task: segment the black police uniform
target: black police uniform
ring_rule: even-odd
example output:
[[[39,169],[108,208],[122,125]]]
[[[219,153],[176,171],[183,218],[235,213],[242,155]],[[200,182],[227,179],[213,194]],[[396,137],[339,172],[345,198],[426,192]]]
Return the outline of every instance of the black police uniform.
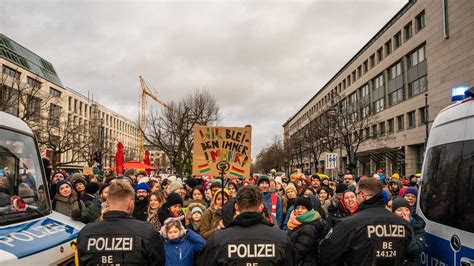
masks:
[[[206,266],[217,265],[280,265],[295,265],[295,257],[294,250],[288,237],[284,232],[277,227],[272,226],[259,212],[244,212],[237,216],[227,229],[215,232],[208,242],[198,261],[198,265]]]
[[[320,243],[320,257],[322,265],[334,265],[342,263],[345,265],[401,265],[407,260],[407,249],[413,236],[412,230],[408,222],[385,209],[382,194],[377,194],[370,199],[362,203],[359,208],[359,212],[349,217],[341,219],[339,223],[333,228],[326,238]]]
[[[110,211],[104,214],[104,220],[96,223],[87,224],[80,232],[78,238],[78,252],[80,265],[164,265],[165,257],[164,246],[159,234],[150,223],[137,220],[126,213],[121,211]]]

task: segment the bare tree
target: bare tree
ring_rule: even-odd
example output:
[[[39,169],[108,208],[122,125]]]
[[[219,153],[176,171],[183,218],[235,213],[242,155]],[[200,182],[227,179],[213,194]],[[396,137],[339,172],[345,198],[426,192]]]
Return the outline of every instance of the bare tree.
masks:
[[[191,173],[192,169],[192,152],[194,140],[193,137],[193,130],[195,125],[211,125],[216,123],[219,119],[219,109],[217,105],[215,97],[210,94],[207,90],[196,90],[186,95],[184,99],[180,100],[178,103],[174,102],[168,103],[166,107],[162,108],[160,112],[151,113],[147,118],[147,127],[145,130],[145,139],[149,144],[157,147],[165,153],[170,160],[170,164],[178,174]]]
[[[261,151],[257,156],[257,161],[255,165],[253,165],[253,170],[257,172],[263,173],[267,173],[274,169],[278,171],[284,170],[286,158],[286,154],[284,148],[282,140],[278,136],[274,136],[273,141],[264,148]]]

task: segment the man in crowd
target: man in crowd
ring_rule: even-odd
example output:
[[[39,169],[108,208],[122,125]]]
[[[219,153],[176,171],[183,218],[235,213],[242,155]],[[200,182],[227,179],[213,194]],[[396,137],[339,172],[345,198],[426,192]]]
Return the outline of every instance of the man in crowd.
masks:
[[[270,180],[268,176],[263,175],[259,177],[257,181],[257,185],[261,190],[263,194],[264,199],[264,203],[268,210],[270,210],[277,220],[277,224],[280,226],[281,225],[283,221],[282,204],[281,199],[274,193],[270,191]]]
[[[86,224],[92,222],[94,222],[98,220],[102,212],[105,207],[105,204],[107,200],[109,192],[109,187],[110,183],[104,183],[99,190],[100,198],[98,197],[95,198],[90,206],[89,206],[84,210],[76,209],[72,211],[71,216],[73,219],[81,222]]]
[[[263,209],[263,196],[259,188],[248,184],[239,190],[236,197],[237,202],[236,207],[239,214],[225,230],[215,232],[213,236],[209,239],[205,248],[199,259],[198,265],[206,266],[219,265],[295,265],[295,257],[294,250],[288,237],[283,231],[271,225],[260,213]]]
[[[139,220],[146,221],[148,217],[148,195],[150,191],[150,189],[147,184],[143,182],[144,183],[139,183],[135,189],[136,193],[135,207],[133,211],[133,217]]]
[[[348,190],[355,191],[356,186],[357,184],[355,180],[355,178],[352,174],[348,173],[346,173],[343,177],[343,182],[348,186]]]
[[[413,233],[408,222],[393,214],[385,210],[382,191],[384,186],[381,181],[373,178],[368,178],[360,180],[356,191],[357,198],[360,203],[359,211],[355,214],[340,221],[320,244],[320,257],[322,265],[334,265],[338,264],[353,265],[401,265],[408,258],[407,250],[413,235]]]
[[[164,265],[165,257],[163,242],[159,234],[150,223],[145,222],[133,219],[131,215],[134,208],[135,193],[132,187],[128,182],[120,181],[113,181],[110,186],[108,200],[109,211],[104,214],[104,220],[96,223],[87,224],[80,232],[78,238],[78,255],[80,265]]]

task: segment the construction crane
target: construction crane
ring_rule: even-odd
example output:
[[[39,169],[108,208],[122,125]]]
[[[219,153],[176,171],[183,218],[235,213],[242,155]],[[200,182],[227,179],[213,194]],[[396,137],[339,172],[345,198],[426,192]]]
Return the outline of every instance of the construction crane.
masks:
[[[152,88],[150,89],[141,75],[139,78],[141,86],[141,90],[140,97],[141,95],[140,124],[140,131],[141,129],[140,135],[139,158],[140,161],[143,162],[144,156],[144,136],[146,125],[146,115],[145,115],[147,103],[147,96],[148,96],[155,101],[165,107],[169,106],[157,96],[157,94],[156,90]]]

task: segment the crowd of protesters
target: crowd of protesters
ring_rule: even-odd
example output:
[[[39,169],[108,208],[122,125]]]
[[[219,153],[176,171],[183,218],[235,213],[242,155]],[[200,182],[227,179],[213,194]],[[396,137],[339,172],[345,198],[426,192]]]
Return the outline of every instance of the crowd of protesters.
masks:
[[[285,265],[361,265],[379,260],[391,265],[398,265],[401,256],[404,264],[417,265],[424,245],[424,221],[416,214],[417,176],[401,177],[396,173],[387,178],[379,171],[373,175],[356,177],[348,172],[339,181],[320,174],[306,175],[296,171],[288,177],[284,174],[277,174],[273,171],[267,175],[254,175],[247,179],[226,178],[223,185],[221,179],[210,176],[200,176],[184,178],[173,176],[162,177],[157,174],[148,175],[128,168],[123,175],[117,176],[111,168],[105,168],[103,176],[74,174],[70,176],[60,171],[52,174],[49,190],[54,210],[86,224],[102,221],[109,208],[108,199],[110,184],[117,180],[130,184],[134,192],[134,202],[129,216],[151,225],[162,238],[166,259],[157,264],[176,265],[219,265],[211,258],[217,258],[218,248],[214,247],[218,232],[220,237],[232,235],[228,230],[240,223],[250,225],[255,217],[245,216],[239,205],[237,196],[244,186],[258,187],[262,202],[261,207],[255,207],[264,224],[284,233],[290,244],[284,247],[288,255]],[[375,225],[378,217],[382,217],[391,223],[407,227],[403,231],[404,240],[395,245],[406,245],[406,248],[395,247],[391,250],[373,248],[369,250],[364,242],[356,244],[361,224],[368,223],[370,237],[370,223]],[[263,235],[264,229],[252,233]],[[359,250],[362,254],[353,255],[354,250]],[[379,227],[375,231],[379,236]],[[393,240],[395,233],[391,231]],[[281,264],[282,260],[273,264]]]

